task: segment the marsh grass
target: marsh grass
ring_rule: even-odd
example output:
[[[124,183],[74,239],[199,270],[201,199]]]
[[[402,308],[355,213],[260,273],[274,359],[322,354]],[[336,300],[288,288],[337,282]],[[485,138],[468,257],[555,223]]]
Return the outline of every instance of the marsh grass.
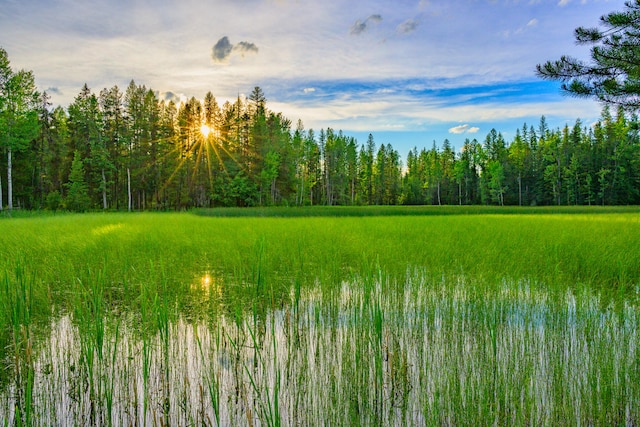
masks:
[[[0,219],[0,301],[1,341],[0,422],[7,425],[318,425],[637,425],[640,420],[640,357],[638,350],[638,298],[640,279],[640,220],[636,209],[609,210],[520,210],[516,213],[461,210],[459,215],[412,214],[347,216],[279,217],[210,217],[181,214],[100,214]]]
[[[262,318],[249,315],[241,321],[231,315],[220,315],[213,323],[179,318],[167,326],[168,338],[162,328],[141,338],[126,331],[135,325],[123,318],[109,318],[104,347],[119,348],[113,357],[95,361],[103,373],[90,388],[73,389],[85,375],[69,368],[84,355],[83,341],[87,339],[80,326],[67,315],[51,322],[51,339],[55,344],[35,357],[33,415],[36,424],[45,424],[59,414],[67,414],[66,424],[123,425],[137,422],[154,425],[307,425],[328,424],[377,425],[635,425],[640,418],[640,389],[637,309],[626,304],[620,311],[611,307],[604,310],[596,297],[583,294],[546,294],[525,282],[500,284],[499,288],[476,290],[463,280],[435,282],[426,281],[421,271],[408,274],[401,292],[382,274],[367,292],[359,287],[360,282],[344,282],[337,296],[322,296],[320,288],[303,293],[297,315],[286,309],[275,309]],[[97,410],[88,404],[92,393],[112,386],[113,404],[110,412]],[[40,366],[46,360],[52,361],[54,375],[44,373]],[[138,357],[147,348],[147,357]]]

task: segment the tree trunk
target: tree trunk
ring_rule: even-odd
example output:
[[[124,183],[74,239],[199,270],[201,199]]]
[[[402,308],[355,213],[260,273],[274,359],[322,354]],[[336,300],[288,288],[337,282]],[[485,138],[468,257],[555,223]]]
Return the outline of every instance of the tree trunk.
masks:
[[[441,200],[440,187],[440,183],[438,180],[437,187],[437,193],[438,201],[438,205],[441,206]]]
[[[107,186],[105,173],[104,169],[101,170],[102,176],[102,187],[103,205],[103,209],[106,210],[107,208],[107,199],[106,190]]]
[[[3,199],[2,188],[2,184],[1,175],[0,177],[0,211],[4,210],[3,209]]]
[[[521,174],[520,172],[518,176],[519,194],[519,206],[522,206],[522,181]]]
[[[8,147],[7,164],[8,190],[8,210],[12,210],[13,208],[12,193],[12,152],[11,147]]]
[[[270,186],[271,196],[271,200],[272,204],[275,204],[276,200],[276,188],[277,190],[276,183],[276,179],[273,179]]]
[[[112,186],[112,198],[114,201],[116,210],[119,210],[120,206],[119,196],[120,180],[119,170],[117,164],[117,159],[115,162],[116,165],[114,170]]]
[[[131,187],[131,183],[130,168],[127,168],[127,180],[128,200],[128,211],[131,212],[132,208],[132,200]]]
[[[331,206],[332,204],[331,184],[330,178],[328,173],[326,173],[326,178],[325,176],[326,182],[326,200],[328,205]]]
[[[354,177],[352,180],[352,184],[351,189],[352,187],[351,196],[351,204],[353,205],[355,204],[356,188],[356,181]]]

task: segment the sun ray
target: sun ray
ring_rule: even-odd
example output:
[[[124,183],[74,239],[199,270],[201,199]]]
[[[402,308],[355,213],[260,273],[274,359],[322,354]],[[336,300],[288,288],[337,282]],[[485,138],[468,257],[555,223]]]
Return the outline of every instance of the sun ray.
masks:
[[[205,172],[208,177],[207,195],[211,204],[211,198],[216,192],[216,185],[215,181],[216,175],[222,174],[228,178],[234,178],[228,167],[232,164],[237,165],[237,171],[242,172],[250,177],[249,166],[238,160],[239,151],[241,148],[235,140],[223,137],[220,130],[204,123],[198,128],[193,129],[185,133],[179,132],[171,136],[157,139],[148,143],[158,143],[163,141],[173,145],[173,148],[161,155],[156,162],[165,162],[170,158],[175,159],[175,167],[158,190],[158,194],[173,188],[170,184],[187,179],[182,189],[192,193],[195,189],[193,185],[200,173]],[[190,141],[187,148],[185,142]]]

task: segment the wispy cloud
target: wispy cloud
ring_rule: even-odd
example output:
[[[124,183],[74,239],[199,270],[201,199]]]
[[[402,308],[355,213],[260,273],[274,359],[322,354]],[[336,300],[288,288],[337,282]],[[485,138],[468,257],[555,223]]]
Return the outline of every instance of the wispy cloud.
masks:
[[[398,25],[397,30],[397,32],[403,34],[407,34],[412,32],[416,30],[420,23],[418,20],[414,19],[409,19]]]
[[[259,49],[258,48],[254,43],[241,41],[235,47],[234,45],[234,50],[240,52],[242,53],[240,54],[249,53],[258,53]]]
[[[368,30],[371,24],[376,24],[380,23],[383,19],[380,14],[371,15],[366,19],[364,21],[358,20],[352,25],[350,33],[353,35],[358,35]]]
[[[479,87],[467,90],[453,89],[444,89],[416,91],[408,88],[416,86],[410,82],[393,81],[388,83],[393,90],[378,87],[375,83],[365,85],[346,82],[338,85],[327,82],[314,82],[314,87],[323,94],[319,97],[302,96],[302,85],[296,97],[293,91],[290,98],[279,101],[276,108],[294,117],[301,118],[306,125],[314,128],[331,127],[357,131],[377,131],[401,128],[407,130],[421,130],[427,132],[435,127],[441,129],[441,137],[434,138],[440,141],[448,135],[473,135],[494,127],[502,132],[521,127],[524,122],[537,123],[543,114],[549,119],[556,117],[584,118],[597,117],[599,109],[598,105],[571,98],[566,100],[549,82],[514,84],[510,93],[502,86]],[[514,126],[497,125],[497,123],[515,122]],[[433,86],[429,81],[425,81],[425,86]],[[451,123],[453,118],[457,118],[459,123]],[[523,100],[523,94],[530,94]]]
[[[507,30],[502,33],[505,38],[509,38],[513,35],[520,35],[526,32],[527,32],[537,26],[538,26],[539,22],[538,19],[534,18],[530,20],[529,20],[526,25],[524,25],[512,31],[513,30]]]
[[[538,25],[538,21],[536,18],[532,18],[525,26],[518,28],[515,32],[516,34],[520,34],[523,33],[528,30],[537,26]]]
[[[238,92],[259,85],[264,89],[272,109],[317,128],[323,126],[353,130],[401,129],[425,132],[425,141],[460,138],[495,127],[502,131],[507,120],[532,122],[537,115],[592,119],[599,113],[599,104],[560,96],[558,85],[547,81],[542,97],[534,74],[535,65],[576,51],[572,28],[597,24],[599,16],[620,8],[622,1],[546,0],[411,0],[396,2],[385,0],[315,2],[311,0],[174,1],[160,0],[152,5],[144,1],[110,0],[84,3],[76,0],[0,0],[0,38],[15,68],[33,69],[39,88],[49,88],[54,104],[68,105],[85,82],[95,91],[117,84],[122,89],[132,80],[158,91],[161,99],[181,100],[185,97],[203,97],[210,89],[221,103],[234,100]],[[452,134],[448,131],[468,124],[461,134]],[[386,42],[373,45],[372,38]],[[431,134],[436,126],[440,133]]]

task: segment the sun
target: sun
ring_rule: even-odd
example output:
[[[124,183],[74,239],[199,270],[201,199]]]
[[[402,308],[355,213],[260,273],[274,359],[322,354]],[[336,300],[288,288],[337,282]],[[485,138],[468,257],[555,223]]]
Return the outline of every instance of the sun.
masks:
[[[205,124],[203,124],[200,129],[202,135],[206,138],[208,137],[211,132],[211,128]]]

